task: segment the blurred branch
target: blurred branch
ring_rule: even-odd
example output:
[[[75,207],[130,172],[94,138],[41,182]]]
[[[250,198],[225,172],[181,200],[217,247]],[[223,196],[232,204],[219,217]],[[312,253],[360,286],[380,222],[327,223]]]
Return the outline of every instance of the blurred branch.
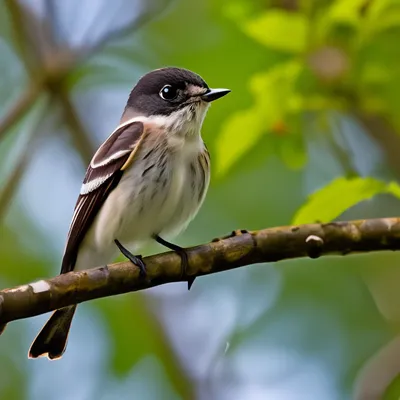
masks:
[[[116,41],[129,35],[137,31],[153,20],[154,20],[155,16],[160,14],[159,8],[155,9],[151,6],[141,13],[136,19],[130,23],[112,32],[109,32],[98,40],[95,44],[90,47],[86,47],[80,56],[79,63],[81,63],[85,61],[89,58],[98,53],[105,47],[111,43]],[[95,27],[98,22],[98,18],[94,18],[93,25],[88,28],[88,32],[91,32]],[[121,7],[120,12],[123,13],[123,7]]]
[[[155,11],[152,7],[148,7],[135,21],[102,37],[94,46],[77,51],[70,49],[67,44],[63,43],[54,25],[58,21],[50,20],[56,16],[53,2],[45,1],[46,17],[42,20],[27,7],[21,4],[16,0],[5,0],[12,24],[15,43],[25,67],[32,82],[36,82],[25,94],[0,125],[0,138],[29,108],[35,101],[42,89],[49,91],[62,107],[65,121],[74,144],[85,166],[91,158],[95,150],[94,144],[78,116],[69,96],[64,87],[65,79],[71,71],[109,43],[139,29],[153,18]],[[39,74],[41,79],[37,83]],[[98,19],[94,18],[96,24]]]
[[[41,21],[26,8],[22,6],[15,0],[6,0],[8,9],[12,20],[18,49],[32,82],[36,82],[38,73],[43,76],[40,85],[36,85],[39,89],[39,95],[41,89],[47,89],[56,100],[61,104],[67,125],[74,144],[85,166],[93,155],[95,147],[76,113],[68,95],[63,88],[64,80],[77,63],[77,56],[68,48],[57,48],[57,40],[51,21],[45,20]],[[20,118],[22,113],[15,112],[4,122],[0,128],[0,138],[3,129],[4,133],[10,127],[10,123]],[[33,103],[37,96],[27,96],[32,93],[29,90],[16,111],[23,110]],[[53,11],[49,5],[47,1],[47,11]],[[30,36],[28,32],[28,27],[34,33]]]
[[[150,299],[143,296],[140,300],[141,300],[140,306],[144,308],[144,312],[149,315],[153,324],[152,330],[154,335],[157,335],[157,341],[160,345],[157,351],[161,353],[161,358],[165,364],[165,372],[168,376],[169,380],[181,399],[195,399],[196,385],[197,383],[195,378],[182,362],[180,357],[177,357],[176,352],[170,340],[165,328],[156,314],[150,304]]]
[[[21,120],[24,115],[29,111],[41,94],[43,86],[41,82],[36,82],[24,92],[20,98],[10,110],[3,119],[0,123],[0,141],[11,127]]]
[[[400,137],[389,121],[385,120],[383,117],[375,115],[369,115],[356,110],[356,115],[368,134],[377,142],[384,152],[386,159],[398,178],[400,178],[400,161],[399,157],[400,147]]]
[[[24,145],[24,147],[16,161],[12,170],[2,186],[0,193],[0,222],[1,222],[16,191],[17,190],[29,162],[34,153],[36,146],[43,134],[43,129],[42,125],[46,118],[48,109],[50,103],[49,99],[47,99],[42,105],[41,111],[37,121],[32,123],[30,128],[28,139]]]
[[[233,235],[199,246],[187,249],[189,264],[186,272],[182,273],[180,256],[173,251],[144,258],[147,268],[147,278],[140,277],[138,269],[129,262],[124,262],[58,276],[54,278],[0,291],[0,332],[7,322],[37,315],[70,305],[90,300],[144,289],[172,282],[184,282],[191,278],[228,270],[252,264],[304,257],[316,258],[323,255],[338,254],[345,255],[351,253],[400,249],[400,218],[376,219],[281,227],[249,232],[236,230]]]
[[[27,146],[25,150],[21,155],[14,168],[8,177],[0,193],[0,222],[2,221],[8,209],[10,203],[15,193],[19,186],[21,180],[23,176],[27,165],[30,159],[31,150]]]
[[[34,76],[37,71],[37,53],[30,36],[27,31],[28,27],[27,21],[32,21],[32,18],[27,18],[28,14],[25,7],[21,6],[18,0],[5,0],[5,1],[12,25],[15,43],[15,45],[19,52],[19,54],[24,63],[26,69],[30,76]]]
[[[85,128],[74,107],[68,94],[61,88],[57,92],[58,101],[61,105],[64,118],[66,124],[69,129],[69,133],[72,139],[74,145],[78,152],[85,167],[89,162],[93,155],[96,149],[95,145]]]

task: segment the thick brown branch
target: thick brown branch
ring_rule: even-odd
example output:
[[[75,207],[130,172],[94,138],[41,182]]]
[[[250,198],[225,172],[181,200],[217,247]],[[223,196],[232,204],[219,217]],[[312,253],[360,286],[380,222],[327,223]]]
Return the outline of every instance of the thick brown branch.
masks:
[[[272,228],[248,233],[236,232],[235,236],[219,239],[207,244],[188,249],[189,265],[186,275],[182,275],[180,257],[172,252],[155,255],[144,259],[147,266],[147,278],[140,278],[138,269],[129,262],[125,262],[78,272],[73,272],[50,279],[0,291],[0,326],[8,322],[41,314],[65,306],[90,300],[144,289],[171,282],[186,281],[189,277],[205,275],[257,263],[304,257],[316,258],[323,255],[336,254],[345,255],[351,253],[400,249],[400,218],[377,219]]]

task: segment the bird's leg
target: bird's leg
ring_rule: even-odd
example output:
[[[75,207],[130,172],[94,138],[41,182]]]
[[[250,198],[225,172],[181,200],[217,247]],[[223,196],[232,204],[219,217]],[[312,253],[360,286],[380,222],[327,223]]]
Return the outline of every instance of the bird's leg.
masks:
[[[213,242],[217,242],[221,240],[230,238],[238,236],[245,234],[249,234],[250,232],[247,230],[238,230],[240,229],[232,231],[230,234],[229,234],[220,238],[215,238],[211,241]]]
[[[158,243],[176,252],[181,258],[182,270],[182,274],[186,274],[188,266],[188,257],[187,253],[185,249],[179,246],[169,242],[163,239],[159,236],[155,234],[154,238]],[[189,277],[187,283],[188,281],[188,290],[190,290],[194,282],[195,278],[196,277]]]
[[[142,256],[140,255],[135,256],[128,250],[116,239],[114,241],[117,246],[123,255],[130,261],[139,268],[140,272],[140,276],[144,277],[145,275],[146,277],[146,266],[142,259]]]

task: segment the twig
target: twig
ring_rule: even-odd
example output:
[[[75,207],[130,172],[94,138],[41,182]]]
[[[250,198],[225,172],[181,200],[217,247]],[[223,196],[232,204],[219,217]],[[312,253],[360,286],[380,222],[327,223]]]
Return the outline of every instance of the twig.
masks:
[[[191,277],[210,274],[256,263],[277,261],[287,259],[306,257],[316,258],[323,255],[336,254],[345,255],[351,253],[400,249],[400,218],[385,218],[353,221],[271,228],[237,235],[188,249],[189,264],[186,273],[182,274],[180,256],[173,252],[165,253],[144,258],[148,270],[146,279],[140,277],[138,269],[129,262],[125,262],[78,272],[73,272],[50,279],[0,291],[0,326],[14,320],[31,317],[62,307],[90,300],[144,289],[171,282],[187,281]]]
[[[13,170],[9,175],[0,193],[0,221],[2,221],[8,209],[10,202],[19,186],[21,180],[24,174],[24,172],[29,160],[29,150],[22,152],[20,159],[17,162]]]
[[[113,42],[137,31],[154,19],[154,15],[155,13],[153,9],[147,9],[140,14],[131,24],[127,24],[119,29],[107,34],[102,37],[94,44],[88,48],[84,48],[84,51],[80,54],[79,63],[83,63],[94,55],[98,53],[106,46]],[[91,31],[92,27],[90,27],[87,32]],[[97,19],[93,20],[97,23]],[[123,12],[122,10],[119,11]]]
[[[6,5],[12,25],[15,43],[15,46],[19,52],[21,59],[22,59],[26,69],[30,76],[34,76],[38,69],[38,55],[35,48],[32,44],[32,40],[27,31],[27,25],[32,22],[27,18],[27,13],[23,6],[16,0],[5,0]]]
[[[27,165],[30,161],[40,137],[42,137],[43,133],[42,125],[47,116],[47,112],[50,101],[47,99],[40,105],[42,106],[38,118],[32,122],[33,127],[30,128],[29,136],[24,145],[24,147],[16,161],[14,163],[14,167],[2,186],[0,193],[0,222],[1,222],[8,209],[9,204],[17,189],[23,176]]]
[[[65,122],[68,127],[68,132],[72,139],[73,143],[81,158],[83,165],[86,167],[95,152],[95,146],[89,134],[84,127],[81,120],[77,114],[68,94],[61,89],[57,89],[56,96],[60,103]]]
[[[36,82],[24,92],[20,98],[0,122],[0,141],[8,131],[10,129],[26,115],[31,108],[39,97],[41,95],[43,86],[41,82]]]

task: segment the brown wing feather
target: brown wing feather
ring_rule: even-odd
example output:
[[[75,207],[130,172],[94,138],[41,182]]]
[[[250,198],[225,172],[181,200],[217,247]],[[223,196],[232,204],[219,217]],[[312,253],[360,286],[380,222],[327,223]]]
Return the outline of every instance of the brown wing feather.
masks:
[[[122,176],[123,172],[121,171],[116,171],[116,173],[98,188],[94,191],[86,195],[80,195],[77,200],[76,209],[79,212],[74,216],[73,223],[69,232],[67,244],[62,262],[61,273],[66,273],[72,271],[75,265],[77,258],[79,246],[97,214],[110,192],[116,187]]]
[[[79,247],[84,237],[111,191],[116,187],[122,176],[124,167],[127,162],[136,152],[142,140],[144,131],[144,125],[140,122],[133,122],[117,129],[104,143],[95,154],[86,172],[80,196],[78,198],[67,239],[67,242],[62,262],[61,273],[66,273],[73,270],[77,259]]]

